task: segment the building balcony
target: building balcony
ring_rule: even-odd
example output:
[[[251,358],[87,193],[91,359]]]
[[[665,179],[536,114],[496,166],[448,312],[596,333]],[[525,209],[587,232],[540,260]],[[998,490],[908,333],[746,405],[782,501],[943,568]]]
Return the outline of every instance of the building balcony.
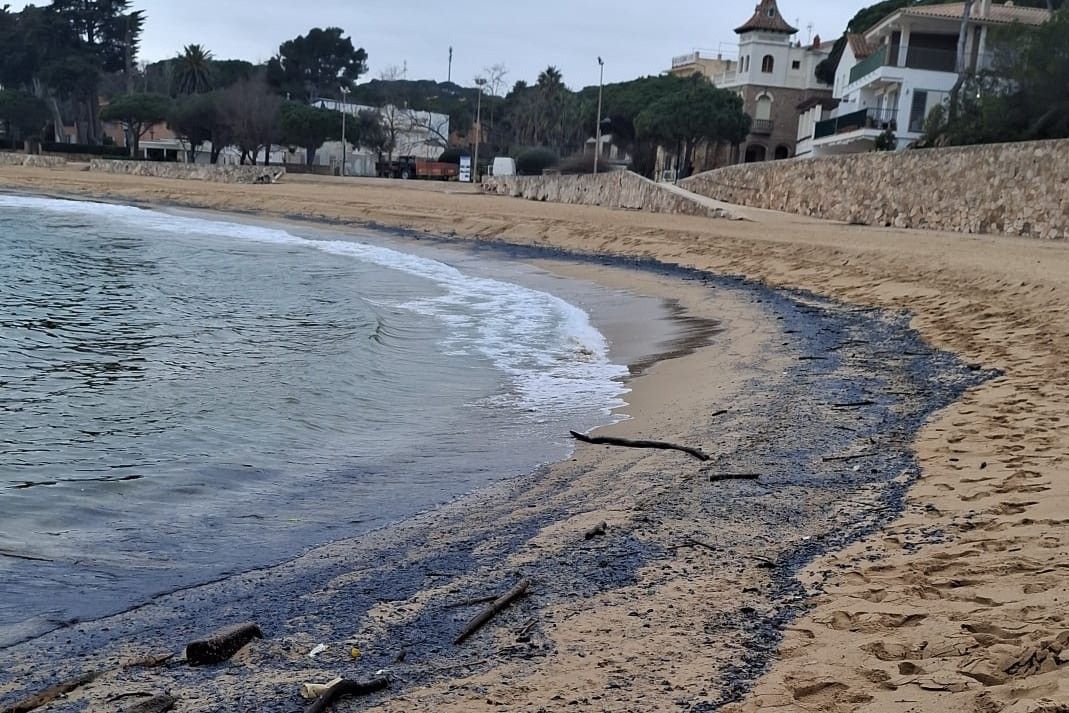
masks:
[[[750,134],[755,135],[771,135],[773,131],[774,125],[772,120],[753,120],[751,125]]]
[[[814,141],[833,136],[859,131],[867,131],[880,132],[897,130],[897,111],[890,109],[865,109],[853,113],[819,122],[815,125],[813,137]]]
[[[940,72],[955,73],[957,64],[957,50],[916,47],[902,47],[884,45],[875,53],[858,63],[851,69],[849,77],[851,85],[886,67],[891,67]],[[992,58],[991,52],[973,53],[966,57],[969,66],[983,69],[990,66]],[[900,56],[904,52],[904,59]]]

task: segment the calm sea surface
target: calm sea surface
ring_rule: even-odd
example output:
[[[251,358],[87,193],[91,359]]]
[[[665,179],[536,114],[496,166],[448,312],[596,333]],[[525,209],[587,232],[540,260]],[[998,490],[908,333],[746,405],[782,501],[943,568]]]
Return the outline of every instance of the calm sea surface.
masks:
[[[525,472],[567,454],[566,430],[609,422],[609,409],[620,405],[626,368],[610,362],[605,338],[591,326],[587,313],[547,292],[463,271],[441,261],[353,239],[307,239],[283,230],[99,204],[0,195],[0,645],[70,620],[114,612],[156,593],[293,556],[307,546],[376,527],[503,477]]]

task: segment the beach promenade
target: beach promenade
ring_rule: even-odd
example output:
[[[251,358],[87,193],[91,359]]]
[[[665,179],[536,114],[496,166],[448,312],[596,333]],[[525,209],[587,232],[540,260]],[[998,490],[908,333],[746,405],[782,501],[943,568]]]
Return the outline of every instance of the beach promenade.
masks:
[[[903,512],[860,542],[812,561],[801,574],[806,610],[787,626],[771,666],[729,711],[921,712],[1053,713],[1069,706],[1069,351],[1069,243],[853,226],[757,210],[745,221],[648,214],[483,195],[460,185],[296,178],[271,186],[227,185],[97,174],[73,170],[2,167],[0,190],[241,213],[267,219],[323,221],[339,226],[374,226],[471,241],[495,241],[641,260],[746,278],[778,288],[797,288],[853,306],[910,313],[912,326],[933,347],[951,352],[974,369],[999,372],[930,419],[911,444],[922,472],[907,492]],[[605,711],[708,710],[685,705],[724,683],[708,678],[708,660],[746,656],[701,630],[723,600],[737,599],[768,575],[756,567],[731,580],[705,568],[695,548],[658,560],[656,572],[640,570],[626,594],[551,605],[538,613],[553,652],[536,660],[491,657],[472,675],[448,672],[380,703],[375,711]],[[707,348],[657,366],[646,385],[636,379],[631,421],[609,429],[616,436],[656,433],[686,439],[716,432],[707,420],[710,402],[746,401],[746,383],[718,377],[733,362],[748,363],[768,352],[767,371],[787,368],[772,328],[757,322],[753,304],[711,303],[691,286],[664,274],[626,285],[612,271],[577,264],[551,267],[562,274],[675,299],[696,316],[723,319],[732,345],[730,352]],[[589,501],[582,514],[539,531],[531,539],[543,553],[553,551],[602,520],[611,526],[658,514],[613,505],[664,474],[663,489],[689,487],[677,460],[579,446],[575,460],[554,469],[567,497]],[[250,678],[275,687],[292,683],[251,663]],[[375,614],[384,622],[404,620],[406,607],[385,602]],[[716,537],[715,523],[688,523],[694,538]],[[116,680],[87,698],[97,702],[131,684]],[[527,548],[511,562],[518,568],[535,555]],[[609,685],[622,677],[633,682],[624,693]],[[254,684],[234,675],[233,690]],[[147,672],[138,684],[151,688],[154,674]],[[203,709],[187,702],[178,711]]]

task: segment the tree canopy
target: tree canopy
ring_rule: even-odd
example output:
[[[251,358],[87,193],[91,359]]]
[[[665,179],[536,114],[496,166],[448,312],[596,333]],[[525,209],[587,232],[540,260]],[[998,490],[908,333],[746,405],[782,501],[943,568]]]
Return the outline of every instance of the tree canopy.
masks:
[[[141,137],[155,124],[164,122],[171,109],[171,101],[169,97],[152,94],[131,94],[116,97],[100,111],[100,118],[105,121],[120,121],[130,137],[131,156],[137,156]]]
[[[320,97],[337,97],[341,87],[351,91],[359,77],[367,71],[367,52],[362,48],[355,48],[350,38],[344,37],[342,28],[330,27],[325,29],[314,28],[306,35],[299,36],[282,44],[277,55],[267,63],[267,81],[280,92],[292,98],[307,101]]]

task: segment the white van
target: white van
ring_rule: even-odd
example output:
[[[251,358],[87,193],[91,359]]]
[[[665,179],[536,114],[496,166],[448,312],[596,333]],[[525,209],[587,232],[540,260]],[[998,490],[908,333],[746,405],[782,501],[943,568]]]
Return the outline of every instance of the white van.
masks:
[[[492,166],[492,176],[511,176],[516,175],[516,163],[514,159],[509,157],[495,157]]]

